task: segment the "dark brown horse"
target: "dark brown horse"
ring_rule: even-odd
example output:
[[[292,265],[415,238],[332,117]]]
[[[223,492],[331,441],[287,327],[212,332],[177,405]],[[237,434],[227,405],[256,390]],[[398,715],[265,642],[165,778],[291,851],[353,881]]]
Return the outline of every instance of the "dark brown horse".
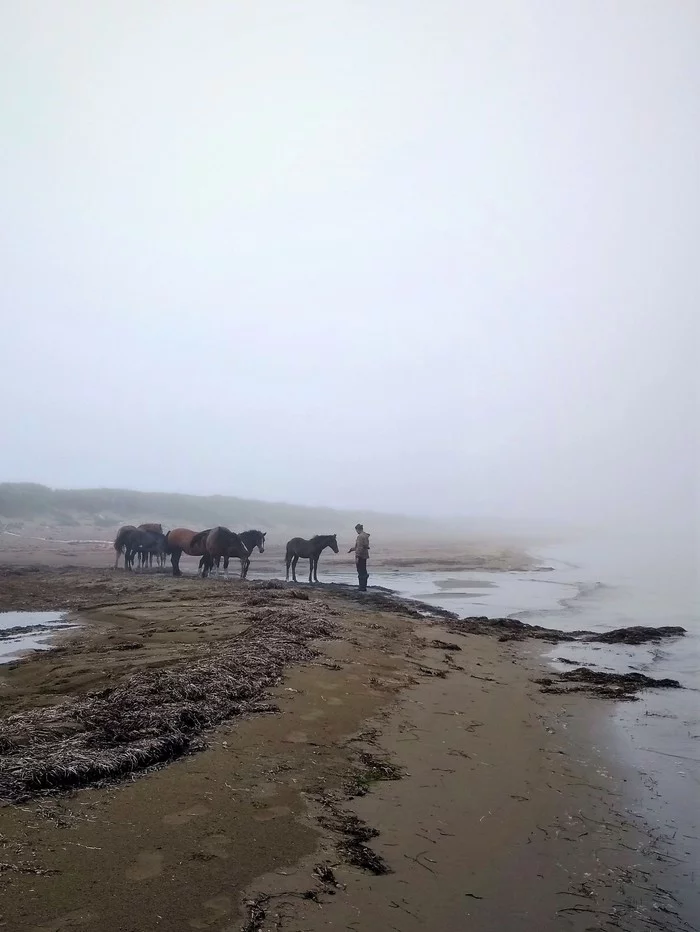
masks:
[[[289,581],[290,567],[292,573],[293,581],[297,582],[295,571],[299,558],[309,558],[309,583],[318,582],[317,571],[320,554],[326,547],[330,547],[337,555],[338,551],[337,535],[332,535],[317,535],[309,540],[294,538],[287,543],[286,550],[286,580]]]
[[[249,556],[246,562],[243,577],[246,578],[250,564],[250,555],[257,546],[260,553],[264,553],[266,533],[255,529],[251,529],[237,534],[248,551]],[[221,566],[221,557],[213,560],[213,564],[219,573]],[[229,556],[224,556],[224,572],[228,575],[229,560]],[[200,560],[199,569],[203,570],[207,559],[204,555]],[[209,531],[201,533],[208,535]]]
[[[150,532],[163,536],[162,524],[147,523],[142,524],[137,527],[130,525],[124,526],[119,529],[113,544],[115,552],[115,569],[118,568],[119,558],[125,551],[127,542],[131,537],[131,532],[136,530]],[[148,554],[152,565],[152,557],[156,551],[160,565],[164,565],[165,561],[165,553],[158,550]]]
[[[166,534],[166,550],[171,556],[174,577],[182,575],[179,566],[179,562],[182,554],[200,557],[205,554],[205,542],[208,531],[200,532],[185,528],[175,528]]]
[[[156,532],[145,531],[135,528],[130,528],[121,533],[121,545],[124,551],[125,569],[130,571],[133,567],[134,559],[138,554],[140,568],[147,566],[152,555],[160,556],[165,550],[165,536]]]
[[[137,530],[145,531],[163,535],[163,531],[162,524],[158,523],[143,523],[138,526]],[[158,551],[157,553],[151,552],[147,554],[150,566],[152,566],[154,554],[157,558],[159,566],[164,567],[166,558],[165,551]]]
[[[145,523],[139,525],[137,529],[140,530],[148,531],[162,534],[163,532],[162,524],[158,523]]]
[[[211,529],[206,536],[204,547],[204,555],[205,559],[201,576],[206,577],[210,572],[215,562],[221,558],[239,557],[241,564],[240,578],[244,579],[249,563],[249,551],[241,539],[241,537],[227,528],[220,526]]]
[[[138,529],[134,526],[129,525],[120,527],[113,544],[115,552],[115,560],[114,569],[118,568],[119,558],[125,550],[127,540],[131,532]]]

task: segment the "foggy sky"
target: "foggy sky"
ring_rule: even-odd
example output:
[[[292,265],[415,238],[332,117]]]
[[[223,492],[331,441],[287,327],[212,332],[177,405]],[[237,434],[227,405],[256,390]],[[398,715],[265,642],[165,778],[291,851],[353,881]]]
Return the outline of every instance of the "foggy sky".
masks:
[[[3,379],[1,478],[66,486],[113,486],[222,494],[406,512],[584,519],[666,512],[686,516],[697,504],[700,98],[700,6],[692,0],[561,0],[486,3],[466,0],[277,0],[146,3],[141,0],[8,0],[0,5],[0,216],[0,362]]]

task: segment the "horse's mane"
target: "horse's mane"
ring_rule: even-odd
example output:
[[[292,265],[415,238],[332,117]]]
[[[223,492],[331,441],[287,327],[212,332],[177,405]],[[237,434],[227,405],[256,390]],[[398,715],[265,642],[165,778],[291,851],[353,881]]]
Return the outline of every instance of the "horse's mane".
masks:
[[[190,547],[195,545],[201,543],[205,537],[209,534],[212,528],[196,533],[193,537],[190,542]]]

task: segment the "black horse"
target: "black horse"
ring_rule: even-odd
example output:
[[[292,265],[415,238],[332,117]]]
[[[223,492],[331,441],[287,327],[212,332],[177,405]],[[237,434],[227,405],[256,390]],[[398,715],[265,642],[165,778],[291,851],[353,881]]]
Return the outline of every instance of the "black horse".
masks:
[[[163,549],[156,552],[144,553],[139,553],[139,565],[145,563],[147,557],[149,566],[152,567],[154,555],[156,557],[158,564],[161,568],[165,566],[166,558],[166,550]],[[144,523],[137,526],[137,530],[152,532],[164,536],[163,531],[162,523]]]
[[[330,547],[337,555],[338,551],[337,535],[317,535],[309,540],[294,538],[287,543],[286,550],[286,580],[289,581],[290,567],[292,574],[293,581],[297,582],[295,571],[299,558],[309,558],[309,583],[318,582],[317,571],[320,555],[325,548]]]
[[[145,567],[153,556],[160,558],[166,551],[166,537],[161,533],[133,528],[123,535],[125,570],[133,570],[134,560],[137,555],[141,568]]]
[[[238,536],[246,548],[249,554],[257,547],[260,553],[264,553],[266,533],[255,529],[252,529],[239,533]],[[212,569],[215,565],[218,574],[221,568],[221,556],[212,560]],[[230,555],[223,556],[224,563],[223,568],[225,573],[228,573]],[[203,571],[207,562],[207,556],[202,556],[199,565],[199,570]],[[250,558],[248,557],[244,567],[243,578],[247,578],[247,574],[250,564]],[[211,529],[200,533],[205,541]],[[194,541],[201,536],[198,534],[193,540]]]

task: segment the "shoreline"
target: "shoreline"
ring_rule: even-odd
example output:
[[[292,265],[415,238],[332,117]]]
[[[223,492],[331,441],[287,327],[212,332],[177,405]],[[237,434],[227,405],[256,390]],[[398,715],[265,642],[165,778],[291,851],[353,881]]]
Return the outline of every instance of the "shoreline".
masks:
[[[478,634],[460,634],[420,615],[424,609],[383,596],[360,601],[338,587],[266,589],[263,584],[201,586],[196,580],[76,571],[54,574],[54,586],[25,587],[35,574],[15,576],[9,598],[47,599],[47,591],[80,612],[91,606],[91,630],[79,629],[53,654],[11,665],[9,680],[20,687],[19,705],[45,704],[51,688],[64,697],[99,687],[88,657],[113,665],[107,683],[149,660],[167,667],[178,657],[197,654],[204,643],[226,644],[236,612],[265,616],[277,599],[297,590],[309,599],[289,598],[302,609],[321,606],[341,634],[312,644],[318,658],[284,669],[282,683],[268,691],[282,714],[245,715],[206,733],[208,748],[125,782],[23,804],[23,817],[14,806],[0,809],[0,827],[9,853],[27,832],[35,858],[0,872],[0,882],[14,890],[12,928],[142,929],[146,928],[248,930],[269,928],[258,910],[236,918],[242,900],[275,891],[265,885],[285,877],[303,878],[303,898],[288,896],[294,917],[303,909],[305,928],[319,929],[362,904],[373,910],[392,884],[405,882],[425,899],[438,895],[446,924],[459,914],[484,929],[509,921],[512,929],[534,927],[512,923],[514,905],[504,895],[517,892],[522,904],[535,891],[526,921],[537,911],[537,928],[585,928],[595,910],[616,909],[616,921],[638,921],[632,909],[648,908],[664,894],[640,892],[639,856],[645,832],[612,818],[616,797],[607,776],[594,773],[589,731],[601,709],[584,696],[546,696],[532,680],[542,669],[541,651]],[[440,857],[468,860],[474,876],[489,890],[464,913],[456,893],[464,872],[444,874],[438,891],[424,887],[436,876],[432,862],[393,856],[393,839],[426,804],[432,815],[420,819],[458,824],[459,845]],[[336,809],[358,812],[379,837],[357,843],[381,855],[393,873],[377,878],[345,863],[337,821],[318,822],[318,800],[330,792]],[[453,750],[442,776],[451,786],[433,786],[425,796],[417,782],[437,722]],[[574,875],[601,877],[594,889],[560,892],[561,875],[535,879],[528,872],[533,862],[547,870],[566,862]],[[490,799],[508,799],[495,837],[489,843],[490,818],[475,817],[472,803],[488,812]],[[187,885],[194,870],[200,907],[173,895],[169,875]],[[138,914],[103,913],[97,905],[125,895]],[[383,782],[375,760],[403,769],[403,780]],[[387,903],[397,929],[413,930],[411,916]],[[434,724],[409,744],[404,738],[429,714]],[[370,792],[348,798],[347,785],[353,782]],[[347,894],[319,868],[331,858],[330,871]],[[428,849],[447,844],[447,836],[424,842]],[[576,820],[576,806],[599,827]],[[250,611],[240,600],[252,597],[261,603]],[[620,897],[630,904],[625,915],[618,911]],[[31,680],[41,684],[41,695],[32,694]],[[602,881],[615,871],[615,888]],[[614,852],[600,858],[600,843]],[[441,747],[430,745],[430,763]]]

